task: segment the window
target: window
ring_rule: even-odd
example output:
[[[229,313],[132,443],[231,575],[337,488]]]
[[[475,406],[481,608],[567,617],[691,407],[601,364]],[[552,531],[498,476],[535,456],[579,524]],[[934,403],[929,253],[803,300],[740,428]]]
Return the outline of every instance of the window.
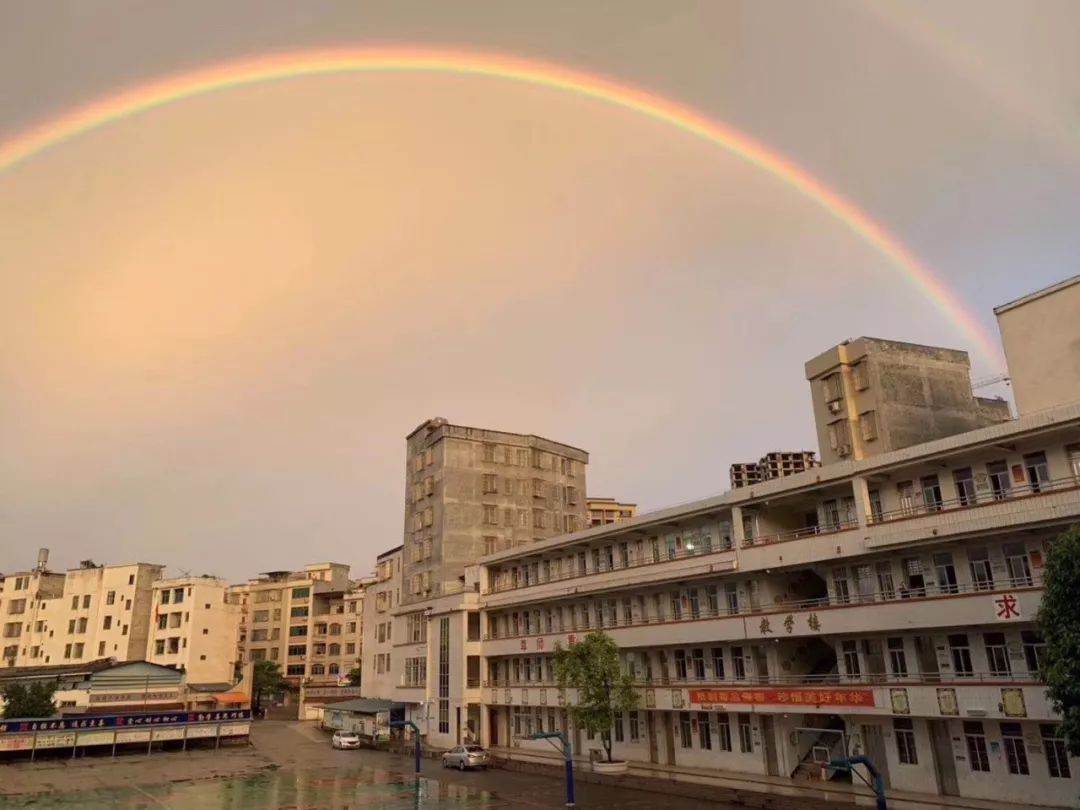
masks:
[[[160,639],[155,642],[155,654],[159,655],[163,655],[165,650],[165,643],[164,639]]]
[[[495,494],[498,492],[497,479],[496,475],[492,474],[484,474],[482,478],[482,492],[485,494]]]
[[[112,616],[105,616],[103,620],[103,630],[107,630],[111,629],[112,625]]]
[[[405,685],[409,687],[421,687],[426,685],[426,657],[414,657],[405,659]]]
[[[182,587],[174,589],[173,601],[175,604],[179,604],[183,602],[184,598],[184,591]]]
[[[305,668],[304,664],[289,664],[286,668],[286,676],[297,677],[304,675]]]
[[[852,366],[852,375],[855,388],[859,391],[866,390],[870,385],[867,365],[867,361],[860,361]]]
[[[883,519],[883,508],[881,498],[881,494],[879,490],[870,490],[868,494],[870,506],[870,523],[880,523]]]
[[[496,458],[496,445],[485,443],[483,446],[483,460],[486,462],[495,462]]]
[[[753,749],[751,719],[749,714],[738,714],[739,727],[740,749],[743,753],[752,753]]]
[[[87,629],[88,621],[86,617],[82,617],[78,619],[76,632],[81,634],[86,633]]]
[[[737,586],[733,583],[727,583],[725,586],[725,594],[727,613],[733,615],[739,613],[739,602]]]
[[[633,742],[640,740],[640,721],[638,712],[632,710],[629,714],[629,733],[630,741]]]
[[[735,646],[731,648],[731,653],[733,669],[733,676],[736,681],[741,681],[746,679],[745,660],[742,646]]]
[[[308,635],[308,628],[305,626],[300,626],[296,627],[290,627],[288,635],[291,637],[302,637]]]
[[[1033,493],[1041,492],[1050,482],[1049,472],[1045,452],[1038,452],[1024,455],[1023,460],[1028,485]]]
[[[79,642],[72,645],[72,657],[80,660],[83,656],[84,650],[84,643]]]
[[[848,579],[848,572],[846,567],[843,566],[833,569],[833,580],[836,602],[842,604],[848,604],[851,600],[850,589]]]
[[[918,762],[913,722],[910,718],[893,718],[893,726],[899,760],[900,764],[917,765]]]
[[[705,660],[703,648],[694,648],[691,652],[693,675],[696,680],[705,680]]]
[[[69,634],[74,634],[76,626],[76,619],[70,619],[68,623],[68,627],[67,632]]]
[[[77,610],[79,606],[79,596],[75,594],[72,598],[72,602],[71,609],[73,610]]]
[[[439,701],[438,714],[439,732],[443,734],[449,733],[450,724],[449,717],[450,643],[450,621],[448,617],[442,617],[439,621],[439,653],[438,676],[438,693]]]
[[[1040,729],[1044,750],[1046,754],[1048,771],[1051,778],[1071,778],[1071,772],[1068,753],[1065,740],[1060,730],[1060,726],[1048,724],[1042,724]]]
[[[1002,500],[1010,496],[1011,485],[1007,463],[1003,460],[987,463],[987,471],[993,496],[995,500]]]
[[[714,679],[721,682],[725,677],[724,656],[724,651],[722,647],[712,647],[711,652]]]
[[[923,504],[927,511],[934,512],[941,510],[943,501],[940,483],[937,475],[924,476],[920,481],[922,490]]]
[[[822,379],[822,389],[825,402],[830,403],[838,401],[843,398],[843,387],[841,377],[839,373],[833,373]]]
[[[135,578],[134,574],[128,576],[128,584],[133,586]]]
[[[1037,678],[1041,672],[1043,667],[1043,658],[1046,644],[1038,630],[1025,630],[1020,633],[1028,672]]]
[[[408,642],[415,643],[422,643],[426,642],[427,620],[425,613],[413,613],[406,616],[406,636]]]
[[[617,712],[613,714],[614,742],[624,742],[624,727],[623,716],[621,712]]]
[[[108,591],[106,597],[106,605],[112,605],[115,603],[115,599],[116,595],[115,591]]]
[[[976,547],[967,551],[974,590],[979,591],[990,590],[994,589],[994,579],[988,551],[986,547]]]
[[[698,719],[699,745],[702,750],[712,750],[712,739],[708,713],[706,712],[698,712]]]
[[[860,413],[859,422],[863,441],[870,441],[875,440],[878,436],[876,417],[876,412],[872,410]]]
[[[309,606],[295,606],[290,609],[290,618],[303,618],[309,615]]]
[[[861,676],[861,669],[857,645],[854,640],[846,640],[842,642],[842,647],[845,671],[849,678],[857,678]]]
[[[985,737],[981,721],[964,721],[963,725],[970,767],[972,771],[981,772],[990,772],[990,766]]]
[[[292,589],[291,598],[295,600],[307,599],[310,595],[310,587],[300,587]]]
[[[968,639],[966,634],[954,634],[948,636],[948,640],[951,658],[955,675],[959,677],[970,677],[973,673],[973,668]]]
[[[492,504],[483,504],[483,523],[486,525],[497,525],[498,521],[498,510],[496,506]]]
[[[892,637],[887,639],[887,646],[892,674],[897,677],[906,678],[908,674],[906,660],[906,656],[903,637]]]
[[[971,468],[963,468],[953,471],[953,478],[957,493],[958,502],[960,506],[970,506],[976,504],[977,498],[975,484],[973,474]]]
[[[941,593],[957,593],[959,589],[956,571],[953,562],[952,554],[949,552],[941,552],[933,554],[933,561],[935,568],[937,579],[939,589]]]
[[[691,717],[689,712],[679,712],[679,719],[680,743],[682,748],[692,748],[692,738]]]
[[[676,678],[682,682],[688,679],[687,659],[685,650],[675,650],[674,654]]]
[[[1011,668],[1004,633],[984,633],[984,639],[985,649],[989,671],[993,676],[1006,676],[1011,675]]]
[[[1033,584],[1032,575],[1025,543],[1006,543],[1003,548],[1008,576],[1013,587],[1028,587]]]
[[[732,741],[729,716],[727,713],[721,713],[717,715],[718,735],[718,746],[721,751],[732,752]]]
[[[1027,755],[1020,723],[1002,722],[1000,726],[1002,740],[1009,772],[1015,775],[1029,775],[1030,773]]]

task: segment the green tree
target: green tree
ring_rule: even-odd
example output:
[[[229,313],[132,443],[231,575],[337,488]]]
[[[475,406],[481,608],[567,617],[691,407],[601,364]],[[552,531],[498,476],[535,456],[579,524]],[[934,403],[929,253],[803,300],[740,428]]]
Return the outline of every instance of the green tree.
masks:
[[[611,731],[616,715],[638,709],[639,697],[634,689],[632,677],[621,672],[618,647],[611,637],[601,632],[593,632],[580,642],[568,648],[558,647],[555,652],[554,661],[555,675],[560,688],[577,690],[577,702],[569,709],[571,718],[592,734],[600,734],[608,762],[612,762],[612,748]]]
[[[347,674],[349,685],[353,687],[357,687],[361,686],[362,675],[361,660],[357,658],[356,665]]]
[[[39,718],[55,716],[58,712],[54,700],[56,682],[35,681],[30,683],[12,683],[4,686],[0,691],[5,702],[4,719],[21,718]]]
[[[1043,600],[1038,615],[1038,622],[1046,644],[1044,656],[1040,666],[1040,676],[1048,687],[1048,692],[1055,709],[1063,716],[1062,726],[1071,754],[1080,757],[1080,527],[1075,526],[1060,535],[1050,547],[1046,565]]]
[[[283,677],[278,663],[270,660],[262,660],[254,662],[253,683],[253,689],[254,707],[256,711],[261,710],[261,702],[263,694],[272,695],[279,691],[283,685]]]

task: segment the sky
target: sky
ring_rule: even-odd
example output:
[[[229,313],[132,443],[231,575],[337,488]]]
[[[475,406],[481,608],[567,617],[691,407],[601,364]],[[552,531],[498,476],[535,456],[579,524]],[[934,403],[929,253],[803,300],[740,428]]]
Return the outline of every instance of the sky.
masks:
[[[401,542],[405,435],[427,418],[545,436],[589,450],[588,490],[654,509],[726,490],[729,465],[777,449],[816,449],[804,361],[839,342],[862,334],[970,349],[976,379],[1002,370],[882,254],[791,186],[713,143],[594,99],[482,76],[366,73],[292,79],[200,95],[89,131],[0,171],[0,572],[31,567],[38,546],[51,548],[53,567],[141,560],[234,579],[329,559],[369,571],[376,554]],[[0,1],[0,147],[34,127],[140,83],[229,61],[328,48],[440,48],[541,60],[643,89],[734,128],[806,170],[884,227],[946,285],[985,332],[996,335],[992,307],[1074,274],[1080,249],[1080,53],[1073,47],[1080,6],[1070,0],[882,0],[876,4],[650,0],[307,2]]]

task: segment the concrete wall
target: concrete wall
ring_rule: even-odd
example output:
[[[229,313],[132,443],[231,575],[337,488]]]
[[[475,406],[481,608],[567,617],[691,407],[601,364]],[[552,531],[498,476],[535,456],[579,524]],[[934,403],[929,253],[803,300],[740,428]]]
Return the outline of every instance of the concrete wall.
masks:
[[[1080,275],[1056,286],[995,309],[1018,411],[1021,415],[1038,411],[1057,405],[1080,400]]]

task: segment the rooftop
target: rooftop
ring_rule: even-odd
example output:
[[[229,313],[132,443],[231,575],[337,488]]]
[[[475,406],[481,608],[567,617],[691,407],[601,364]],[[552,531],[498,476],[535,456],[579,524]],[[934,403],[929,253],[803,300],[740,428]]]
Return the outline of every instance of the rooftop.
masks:
[[[498,429],[454,424],[441,417],[435,417],[422,423],[407,435],[405,439],[409,439],[425,428],[429,428],[432,432],[442,428],[448,428],[461,430],[485,432],[524,439],[529,439],[560,446],[587,456],[588,452],[581,448],[534,434],[526,434]]]
[[[1040,290],[1033,292],[1013,301],[998,306],[993,309],[995,315],[999,315],[1030,302],[1067,288],[1073,285],[1080,283],[1080,274],[1072,277]]]

